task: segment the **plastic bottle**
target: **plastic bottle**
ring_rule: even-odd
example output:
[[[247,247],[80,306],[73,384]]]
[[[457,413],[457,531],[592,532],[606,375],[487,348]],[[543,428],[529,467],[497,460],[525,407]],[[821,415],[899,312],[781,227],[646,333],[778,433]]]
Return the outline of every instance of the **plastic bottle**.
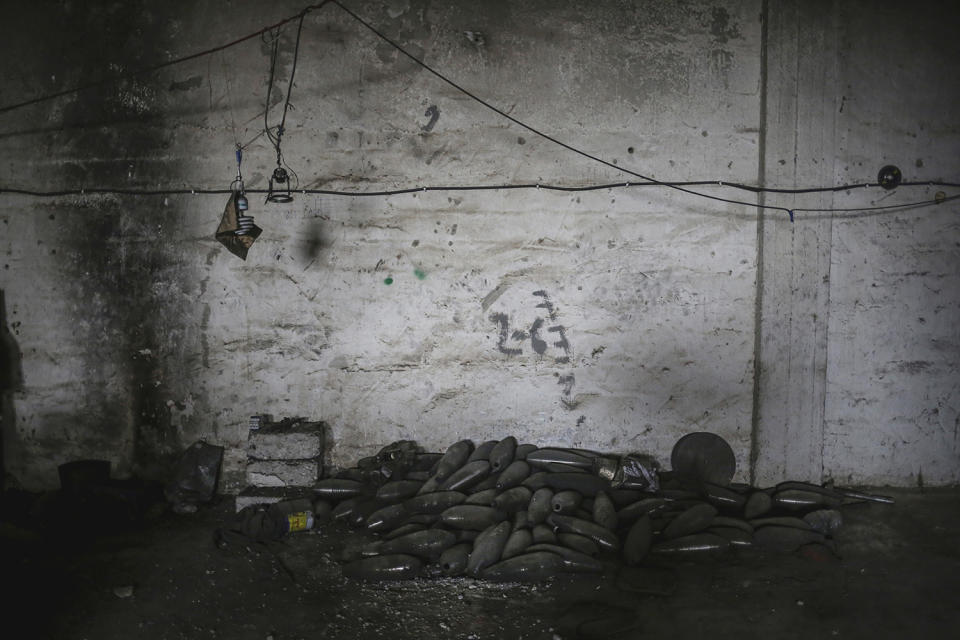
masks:
[[[279,521],[281,535],[294,532],[309,530],[313,528],[315,520],[311,500],[304,498],[280,501],[269,507],[271,514]]]
[[[283,525],[282,529],[284,534],[302,531],[311,530],[314,525],[314,515],[312,511],[301,511],[284,515]]]

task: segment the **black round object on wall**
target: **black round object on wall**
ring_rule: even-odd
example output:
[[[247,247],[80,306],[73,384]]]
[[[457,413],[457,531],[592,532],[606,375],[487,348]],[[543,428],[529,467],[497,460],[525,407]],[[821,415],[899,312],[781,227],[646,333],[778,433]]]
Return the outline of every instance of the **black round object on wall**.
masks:
[[[890,190],[899,186],[902,180],[902,175],[901,171],[897,166],[891,165],[883,166],[878,173],[877,182],[885,189]]]
[[[671,464],[673,471],[682,476],[723,486],[729,485],[736,470],[735,454],[729,444],[719,435],[708,432],[696,432],[685,435],[676,442],[671,454]]]

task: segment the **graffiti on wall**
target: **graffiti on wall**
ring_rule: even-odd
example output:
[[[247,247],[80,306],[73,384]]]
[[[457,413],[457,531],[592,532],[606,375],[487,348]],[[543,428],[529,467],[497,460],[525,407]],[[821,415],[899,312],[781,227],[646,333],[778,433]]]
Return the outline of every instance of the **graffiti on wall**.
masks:
[[[522,325],[512,323],[509,315],[502,311],[492,313],[489,318],[497,327],[498,333],[497,350],[506,356],[517,357],[531,352],[540,359],[549,358],[557,365],[570,365],[573,355],[573,350],[565,327],[559,323],[557,309],[545,289],[532,292],[531,304],[535,303],[536,315],[528,325],[525,321]],[[574,409],[578,404],[573,395],[575,377],[572,371],[558,375],[558,383],[561,387],[561,403],[568,409]]]

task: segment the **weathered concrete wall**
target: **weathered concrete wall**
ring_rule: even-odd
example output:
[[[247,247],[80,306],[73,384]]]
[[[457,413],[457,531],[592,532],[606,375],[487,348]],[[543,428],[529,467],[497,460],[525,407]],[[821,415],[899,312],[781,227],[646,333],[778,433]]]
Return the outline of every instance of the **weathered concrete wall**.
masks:
[[[846,452],[860,437],[832,397],[859,374],[856,351],[837,370],[826,368],[841,330],[856,323],[856,306],[834,291],[840,269],[855,277],[854,254],[834,250],[848,225],[891,223],[894,217],[800,221],[790,228],[768,216],[759,236],[756,211],[653,187],[560,194],[543,190],[427,193],[365,198],[298,195],[291,205],[273,205],[251,197],[252,213],[265,231],[242,263],[211,238],[226,198],[209,196],[0,198],[2,277],[12,332],[22,352],[23,386],[13,397],[16,427],[5,424],[8,468],[30,487],[56,484],[55,464],[79,457],[110,457],[121,472],[157,473],[178,450],[201,436],[229,447],[227,480],[239,482],[248,415],[258,412],[323,419],[331,425],[332,463],[343,463],[403,437],[437,449],[461,437],[502,437],[622,451],[640,448],[666,459],[674,440],[692,430],[713,430],[731,441],[747,480],[753,429],[759,475],[842,475],[853,480],[909,480],[916,470],[904,463],[887,476],[845,454],[817,455],[818,445]],[[348,6],[471,91],[543,131],[618,164],[664,179],[704,178],[756,183],[761,162],[769,183],[833,182],[839,166],[851,166],[842,179],[872,177],[880,163],[878,127],[844,125],[828,83],[799,91],[763,78],[762,2],[428,2],[350,2]],[[582,185],[628,179],[618,172],[571,154],[490,112],[406,59],[332,6],[306,18],[283,154],[306,188],[377,190],[394,186],[531,182]],[[5,185],[41,188],[227,186],[234,175],[233,148],[262,131],[270,46],[258,38],[230,50],[136,79],[0,115]],[[26,9],[10,23],[9,50],[37,53],[1,63],[4,103],[219,44],[297,12],[300,4],[243,2],[58,4]],[[782,381],[773,375],[753,389],[758,254],[767,274],[796,248],[773,236],[787,231],[801,240],[800,263],[830,267],[828,319],[794,336],[813,363],[809,387],[790,387],[802,420],[785,425],[767,401],[779,401]],[[806,303],[775,283],[784,274],[761,281],[761,344],[785,312],[800,314]],[[776,175],[782,147],[812,129],[820,132],[796,158],[830,158],[831,166]],[[291,68],[295,24],[283,31],[269,122],[277,124]],[[246,185],[263,189],[275,160],[262,136],[245,151]],[[806,44],[806,55],[840,83],[834,49]],[[937,261],[950,255],[946,208],[927,220],[943,244]],[[856,42],[837,30],[849,19],[833,9],[821,42]],[[949,179],[948,142],[923,160]],[[925,314],[929,335],[949,333],[951,315]],[[819,109],[791,108],[793,101],[815,90]],[[772,120],[777,94],[794,119]],[[804,442],[800,455],[781,445],[797,436]],[[800,18],[775,14],[786,33]],[[917,384],[938,373],[918,367]],[[779,347],[767,344],[768,372]]]
[[[23,387],[14,395],[11,418],[3,425],[8,469],[28,486],[56,485],[56,464],[75,458],[100,457],[113,460],[119,473],[129,473],[134,464],[147,473],[159,471],[206,426],[197,425],[183,438],[178,432],[185,427],[172,412],[188,394],[168,392],[171,386],[188,386],[193,354],[182,337],[190,333],[194,306],[190,296],[197,252],[190,245],[189,219],[197,213],[185,203],[105,197],[28,198],[6,194],[2,202],[3,253],[2,284],[7,296],[7,319],[22,353]],[[42,189],[106,186],[151,187],[189,180],[168,148],[179,115],[177,94],[161,78],[125,81],[1,116],[5,185]],[[4,102],[44,93],[151,63],[175,41],[173,15],[184,7],[169,6],[169,15],[157,14],[148,3],[102,3],[98,4],[40,3],[12,12],[5,27]]]
[[[757,415],[757,480],[769,483],[787,475],[845,482],[949,484],[960,482],[960,314],[960,228],[956,201],[937,206],[893,212],[799,213],[793,225],[781,213],[765,214],[761,227],[761,333]],[[942,10],[956,17],[958,10],[926,2],[910,9],[870,2],[823,2],[770,3],[764,176],[768,184],[787,186],[874,181],[881,165],[899,165],[906,181],[958,181],[960,134],[954,116],[960,106],[960,85],[940,79],[960,53]],[[939,187],[874,190],[767,199],[788,207],[870,207],[933,199]]]
[[[839,480],[866,477],[875,482],[960,483],[960,205],[956,201],[931,208],[887,214],[842,217],[833,227],[831,266],[831,301],[823,466]],[[866,3],[842,4],[839,13],[841,51],[839,68],[838,145],[843,151],[835,170],[839,180],[861,165],[899,164],[908,180],[957,180],[960,175],[960,83],[943,80],[960,56],[960,44],[950,26],[957,24],[960,12],[955,5],[921,4],[904,13],[891,6],[867,12]],[[883,204],[905,198],[904,194],[880,194],[870,199],[861,195],[856,202]],[[911,196],[932,198],[938,188],[912,191]]]
[[[817,478],[822,475],[823,423],[829,295],[830,235],[834,216],[799,214],[792,223],[783,211],[766,210],[760,214],[759,323],[757,390],[754,420],[754,480],[766,484],[786,477]],[[762,175],[765,185],[793,188],[834,184],[835,94],[837,54],[833,6],[827,2],[774,2],[767,19]],[[764,195],[763,203],[791,207],[832,207],[832,194],[787,196]],[[858,172],[852,180],[863,181],[863,174]]]
[[[418,194],[385,198],[300,197],[290,206],[254,204],[254,215],[266,230],[244,264],[210,238],[224,201],[210,197],[3,199],[10,302],[25,355],[26,389],[17,396],[14,472],[35,482],[50,478],[53,463],[96,452],[131,466],[201,435],[240,448],[248,415],[259,411],[321,418],[332,424],[333,460],[344,462],[402,436],[436,449],[460,437],[488,438],[513,433],[525,440],[621,450],[640,447],[665,456],[678,436],[691,429],[713,429],[731,440],[746,463],[751,399],[755,221],[751,213],[660,190],[638,189],[566,195],[534,191]],[[351,3],[378,26],[478,94],[543,130],[613,161],[669,179],[700,175],[750,182],[756,173],[759,75],[759,4],[453,3]],[[335,9],[308,16],[284,152],[305,186],[360,188],[398,185],[545,182],[584,184],[625,179],[618,173],[568,153],[480,107],[399,55]],[[52,188],[77,185],[226,185],[232,176],[233,145],[259,133],[270,47],[259,41],[128,84],[5,116],[7,132],[20,132],[39,115],[55,124],[72,109],[77,129],[10,135],[4,144],[28,163],[9,180]],[[220,42],[292,13],[296,6],[220,6],[101,10],[93,15],[70,14],[90,34],[102,32],[103,13],[149,40],[73,57],[82,72],[60,59],[43,61],[59,87],[116,64],[125,69]],[[263,187],[274,160],[263,138],[246,149],[247,187]],[[276,89],[283,90],[290,72],[294,29],[283,32]],[[464,31],[482,32],[483,43],[469,40]]]

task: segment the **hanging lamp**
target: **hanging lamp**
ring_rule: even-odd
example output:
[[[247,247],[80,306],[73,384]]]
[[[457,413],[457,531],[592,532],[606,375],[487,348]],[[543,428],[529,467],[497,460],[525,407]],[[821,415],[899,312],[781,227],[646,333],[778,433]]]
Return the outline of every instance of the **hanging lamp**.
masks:
[[[236,151],[237,175],[229,187],[231,192],[220,223],[215,234],[216,239],[232,253],[245,261],[249,249],[263,231],[254,222],[254,218],[246,213],[249,211],[249,201],[246,195],[241,171],[242,155],[242,149],[238,146]]]

